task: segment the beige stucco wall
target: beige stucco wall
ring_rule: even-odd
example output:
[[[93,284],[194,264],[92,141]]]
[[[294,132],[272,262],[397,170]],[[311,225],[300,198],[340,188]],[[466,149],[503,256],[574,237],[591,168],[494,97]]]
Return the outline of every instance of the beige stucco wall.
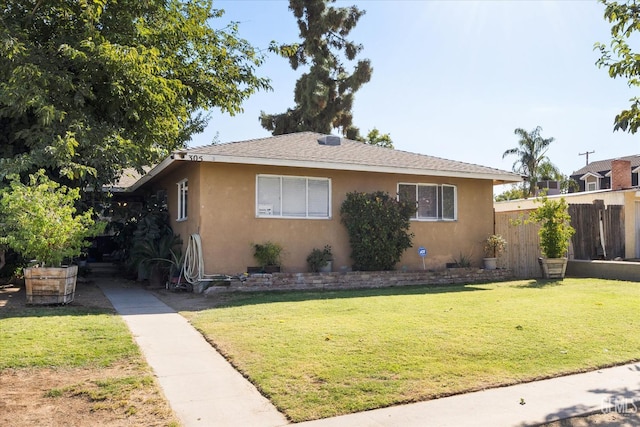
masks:
[[[636,247],[638,243],[637,240],[639,231],[636,224],[638,220],[636,217],[636,203],[640,203],[640,192],[636,191],[625,191],[624,196],[625,243],[625,258],[637,258],[637,251]]]
[[[426,260],[427,268],[440,269],[461,254],[472,257],[475,265],[480,266],[482,257],[482,241],[493,232],[493,187],[491,181],[436,177],[423,177],[395,174],[377,174],[365,172],[340,171],[216,163],[188,163],[180,164],[155,183],[153,189],[166,188],[173,229],[187,243],[190,233],[199,233],[202,239],[206,274],[219,273],[234,274],[246,271],[246,267],[257,265],[252,255],[251,243],[261,243],[268,240],[279,243],[284,247],[283,272],[307,272],[306,258],[313,248],[321,248],[328,244],[332,246],[334,258],[333,267],[335,272],[351,266],[348,236],[340,220],[340,207],[348,192],[355,191],[371,192],[381,190],[396,195],[398,182],[448,184],[457,185],[458,220],[451,222],[432,222],[412,221],[411,230],[415,235],[413,242],[414,247],[407,250],[397,268],[422,269],[422,261],[417,252],[418,246],[425,246],[429,252]],[[301,219],[257,218],[255,212],[256,174],[271,174],[331,178],[331,219]],[[185,178],[189,180],[188,219],[177,223],[177,182]]]

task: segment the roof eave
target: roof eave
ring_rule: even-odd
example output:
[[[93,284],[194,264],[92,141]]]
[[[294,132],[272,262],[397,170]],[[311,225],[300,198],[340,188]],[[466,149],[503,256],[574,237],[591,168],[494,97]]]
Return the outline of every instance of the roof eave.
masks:
[[[511,175],[496,173],[484,173],[401,167],[394,167],[331,162],[308,161],[284,159],[203,154],[192,154],[182,151],[174,153],[150,170],[136,182],[123,191],[128,192],[134,192],[158,175],[175,162],[209,162],[291,167],[353,171],[412,175],[435,176],[458,178],[491,180],[494,185],[498,185],[522,182],[522,178],[515,174]]]
[[[589,176],[592,176],[596,178],[603,178],[603,176],[601,174],[592,172],[588,172],[584,174],[578,179],[583,180],[587,180],[585,179]]]
[[[253,157],[216,155],[206,154],[195,154],[181,153],[178,155],[174,155],[175,161],[198,162],[210,162],[274,166],[308,168],[384,173],[419,175],[492,180],[494,185],[521,182],[521,177],[514,174],[513,176],[502,174],[441,170],[404,167],[395,167],[332,162]]]
[[[126,189],[127,192],[133,192],[149,181],[177,160],[174,158],[174,154],[171,155],[150,170],[143,176],[137,181]]]

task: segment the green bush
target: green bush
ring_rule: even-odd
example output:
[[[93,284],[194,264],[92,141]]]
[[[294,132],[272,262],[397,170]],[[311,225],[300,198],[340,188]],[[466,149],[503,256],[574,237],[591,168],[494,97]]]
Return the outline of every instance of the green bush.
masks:
[[[540,243],[541,250],[544,256],[548,258],[560,258],[566,256],[571,236],[576,232],[570,224],[571,217],[568,213],[568,205],[564,197],[557,200],[550,200],[544,197],[541,204],[535,211],[530,214],[528,221],[538,223],[541,227],[539,231]]]
[[[379,191],[371,193],[350,192],[341,207],[341,221],[347,228],[352,252],[351,257],[354,262],[353,266],[355,270],[375,271],[384,270],[392,270],[400,260],[403,252],[412,246],[413,233],[409,233],[410,219],[416,209],[415,204],[398,201],[387,193]]]
[[[332,261],[332,253],[330,245],[325,245],[324,249],[314,248],[307,258],[307,262],[309,266],[310,272],[319,272],[321,268],[325,267],[328,263]]]
[[[30,176],[29,185],[23,184],[16,175],[11,178],[10,185],[1,191],[0,214],[4,226],[0,234],[0,243],[7,246],[28,259],[35,259],[42,265],[58,267],[64,259],[71,259],[80,255],[82,248],[87,246],[87,238],[100,234],[104,229],[105,223],[95,223],[91,209],[81,214],[76,213],[75,202],[80,198],[79,189],[69,188],[49,179],[43,169]]]
[[[263,268],[267,266],[281,266],[281,254],[283,249],[280,244],[268,241],[260,244],[252,244],[254,251],[254,258],[258,261],[259,265]]]

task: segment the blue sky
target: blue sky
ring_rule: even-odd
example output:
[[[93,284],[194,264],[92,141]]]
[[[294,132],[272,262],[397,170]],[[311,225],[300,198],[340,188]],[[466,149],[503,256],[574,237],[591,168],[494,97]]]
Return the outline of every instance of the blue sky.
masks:
[[[390,133],[396,149],[510,170],[515,158],[502,159],[502,152],[517,145],[514,128],[531,130],[540,124],[543,136],[556,138],[547,154],[565,175],[584,166],[586,157],[577,154],[591,150],[590,161],[640,153],[637,136],[613,131],[613,119],[635,94],[623,79],[610,79],[607,71],[594,65],[599,53],[592,49],[595,42],[610,42],[609,26],[603,17],[604,6],[594,1],[419,1],[368,0],[364,1],[337,1],[336,6],[356,5],[367,11],[349,37],[365,47],[359,57],[370,59],[373,67],[372,79],[355,94],[354,123],[364,133],[376,126],[382,133]],[[214,110],[206,132],[194,137],[191,146],[208,145],[217,133],[220,143],[270,136],[259,124],[260,111],[280,113],[293,106],[293,89],[302,71],[292,71],[286,59],[270,54],[256,73],[272,80],[273,91],[256,93],[244,105],[244,113],[233,117]],[[214,7],[226,10],[225,16],[212,22],[218,29],[230,21],[240,22],[239,34],[258,48],[266,49],[271,41],[294,42],[299,40],[295,18],[288,9],[288,0],[222,0],[214,2]]]

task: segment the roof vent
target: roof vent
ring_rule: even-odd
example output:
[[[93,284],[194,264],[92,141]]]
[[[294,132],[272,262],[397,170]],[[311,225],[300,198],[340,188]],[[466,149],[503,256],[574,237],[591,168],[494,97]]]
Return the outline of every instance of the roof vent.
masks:
[[[337,146],[341,144],[341,138],[338,136],[329,135],[321,137],[318,140],[319,145]]]

